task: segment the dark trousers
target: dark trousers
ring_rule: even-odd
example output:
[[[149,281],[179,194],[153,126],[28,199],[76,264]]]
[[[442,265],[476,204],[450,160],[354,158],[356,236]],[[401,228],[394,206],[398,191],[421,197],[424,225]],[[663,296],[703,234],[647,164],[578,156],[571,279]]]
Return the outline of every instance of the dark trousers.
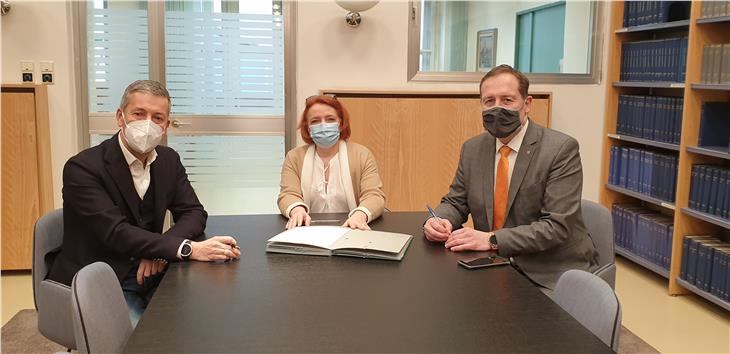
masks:
[[[123,292],[129,311],[130,318],[135,328],[150,301],[160,282],[163,276],[164,272],[145,278],[141,285],[137,283],[136,276],[138,267],[136,266],[131,269],[122,282],[121,285]]]

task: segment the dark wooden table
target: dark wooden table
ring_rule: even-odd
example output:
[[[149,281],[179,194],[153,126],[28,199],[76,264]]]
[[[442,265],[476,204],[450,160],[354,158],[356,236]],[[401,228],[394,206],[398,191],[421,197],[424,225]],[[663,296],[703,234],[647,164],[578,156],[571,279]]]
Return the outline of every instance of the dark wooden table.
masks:
[[[230,235],[235,237],[242,249],[242,258],[238,261],[218,263],[191,262],[172,264],[125,348],[128,353],[153,352],[416,352],[528,352],[591,353],[612,352],[603,343],[547,297],[518,272],[507,266],[469,271],[457,265],[457,260],[476,254],[453,253],[424,239],[421,229],[426,213],[387,213],[371,225],[374,229],[412,234],[415,238],[402,262],[340,257],[323,257],[264,253],[266,240],[283,230],[285,219],[279,215],[219,216],[208,218],[208,235]]]

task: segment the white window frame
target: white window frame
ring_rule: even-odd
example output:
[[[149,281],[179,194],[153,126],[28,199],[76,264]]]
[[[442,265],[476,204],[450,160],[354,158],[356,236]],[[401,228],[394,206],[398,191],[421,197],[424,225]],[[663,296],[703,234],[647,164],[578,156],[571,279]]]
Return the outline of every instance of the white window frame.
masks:
[[[74,64],[76,71],[76,103],[80,108],[81,118],[78,123],[78,144],[81,149],[90,147],[90,134],[100,134],[117,132],[103,129],[97,123],[103,120],[109,120],[113,113],[89,112],[88,83],[87,42],[86,29],[86,14],[89,3],[85,1],[75,1],[70,3],[72,20],[73,42],[75,58]],[[285,152],[296,147],[296,76],[295,69],[296,47],[295,43],[296,33],[296,13],[297,5],[295,1],[283,1],[284,31],[284,120]],[[164,1],[157,1],[149,0],[148,5],[149,75],[149,79],[159,81],[164,85],[166,81],[165,68],[165,6]],[[204,115],[216,126],[215,122],[223,123],[226,118],[246,118],[246,128],[261,132],[280,130],[281,118],[273,118],[269,116],[237,115],[224,116]],[[174,117],[184,120],[194,115],[176,115]],[[123,92],[118,92],[120,99]]]

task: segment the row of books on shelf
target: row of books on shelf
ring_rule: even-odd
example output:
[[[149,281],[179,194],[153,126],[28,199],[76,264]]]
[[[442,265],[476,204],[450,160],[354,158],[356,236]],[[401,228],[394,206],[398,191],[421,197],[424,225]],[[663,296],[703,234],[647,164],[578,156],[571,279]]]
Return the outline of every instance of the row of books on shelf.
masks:
[[[618,106],[618,113],[616,131],[618,133],[656,141],[679,144],[681,135],[681,126],[683,98],[634,95],[619,95]]]
[[[626,1],[624,7],[624,13],[623,26],[626,27],[657,23],[661,23],[689,18],[690,1]]]
[[[701,13],[700,18],[708,18],[717,17],[730,16],[730,2],[726,1],[701,1]]]
[[[727,116],[730,111],[730,102],[705,102],[702,107],[698,145],[704,147],[710,147],[720,151],[724,151],[730,153],[730,117]]]
[[[677,164],[678,160],[677,156],[643,149],[619,146],[611,146],[610,152],[609,178],[608,183],[659,199],[670,202],[674,201],[676,190]]]
[[[714,84],[730,84],[730,44],[712,44],[703,46],[701,74],[701,83]]]
[[[626,81],[669,82],[685,82],[686,62],[688,40],[687,36],[686,37],[673,38],[631,42],[623,42],[621,50],[621,60],[620,81]]]
[[[730,219],[730,168],[722,166],[704,165],[693,165],[691,172],[690,194],[688,206],[691,209],[725,218]]]
[[[683,260],[680,272],[680,278],[694,285],[701,290],[708,292],[725,301],[730,301],[730,244],[712,236],[704,235],[692,235],[683,237]]]
[[[612,215],[615,244],[648,261],[668,270],[670,265],[673,229],[673,218],[636,204],[614,204],[612,208]]]

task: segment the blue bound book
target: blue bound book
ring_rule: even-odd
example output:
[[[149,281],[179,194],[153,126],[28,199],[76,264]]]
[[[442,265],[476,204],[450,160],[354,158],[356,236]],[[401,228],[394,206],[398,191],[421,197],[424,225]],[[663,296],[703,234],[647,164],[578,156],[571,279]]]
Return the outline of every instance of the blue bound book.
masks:
[[[670,195],[670,200],[673,204],[676,200],[677,183],[678,167],[678,157],[676,156],[672,156],[671,159],[671,180],[670,184],[671,188]]]
[[[697,180],[698,176],[699,165],[692,165],[691,173],[690,192],[688,206],[691,209],[697,209],[697,194],[698,184]]]
[[[726,179],[725,180],[725,195],[724,199],[722,216],[727,219],[730,219],[730,171],[728,171],[728,174]]]
[[[620,147],[620,174],[619,176],[620,186],[624,188],[628,188],[628,177],[629,155],[629,148],[624,147]]]
[[[697,165],[698,169],[697,184],[697,197],[695,205],[697,211],[702,211],[703,205],[702,207],[702,202],[704,197],[705,191],[705,176],[707,169],[707,165]]]
[[[697,288],[702,289],[705,281],[706,264],[706,258],[707,248],[705,240],[697,241],[697,262],[695,278],[695,284],[694,284]]]
[[[616,173],[616,146],[610,146],[610,150],[609,155],[610,153],[609,162],[609,172],[608,183],[611,184],[615,185],[614,178],[614,177]]]
[[[714,168],[710,166],[705,166],[703,170],[702,168],[700,174],[702,181],[702,186],[701,188],[702,192],[702,196],[700,200],[700,209],[699,211],[707,213],[709,205],[711,188],[711,183],[712,173]]]
[[[719,169],[719,172],[717,178],[717,192],[715,198],[714,209],[712,213],[720,217],[723,217],[723,209],[725,206],[725,200],[727,197],[727,183],[728,169],[724,168]]]
[[[680,144],[682,127],[682,118],[683,102],[683,98],[676,98],[675,101],[674,116],[673,123],[674,121],[673,130],[673,137],[672,142],[675,144]]]
[[[682,246],[683,244],[682,251],[682,259],[680,271],[680,278],[686,280],[687,280],[687,262],[688,258],[689,240],[689,236],[684,236]]]
[[[700,125],[699,140],[698,145],[705,147],[722,147],[727,146],[730,142],[730,119],[728,119],[728,112],[730,112],[730,102],[705,102],[702,107]]]

